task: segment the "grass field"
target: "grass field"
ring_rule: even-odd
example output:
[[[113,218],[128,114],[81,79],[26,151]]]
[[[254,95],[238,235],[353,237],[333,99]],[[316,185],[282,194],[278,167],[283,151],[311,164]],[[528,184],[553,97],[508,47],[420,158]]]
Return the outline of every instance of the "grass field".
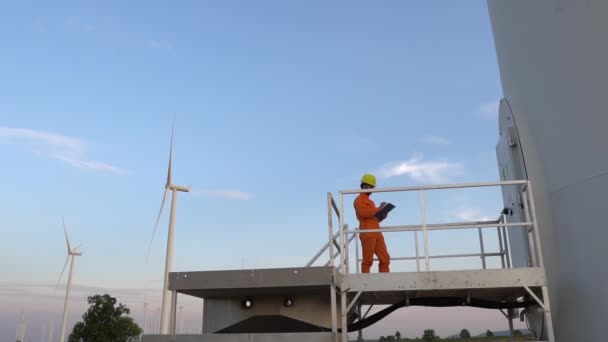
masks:
[[[519,337],[480,337],[460,339],[461,338],[455,339],[443,339],[440,341],[461,342],[497,342],[520,341],[534,341],[535,339],[530,336],[521,336]]]
[[[468,338],[460,339],[462,338],[434,340],[438,342],[440,341],[453,342],[498,342],[521,341],[533,341],[535,340],[533,336],[506,337],[480,337]],[[400,340],[395,340],[392,342],[418,341],[422,341],[423,340],[402,339]],[[375,340],[366,340],[366,342],[370,342]]]

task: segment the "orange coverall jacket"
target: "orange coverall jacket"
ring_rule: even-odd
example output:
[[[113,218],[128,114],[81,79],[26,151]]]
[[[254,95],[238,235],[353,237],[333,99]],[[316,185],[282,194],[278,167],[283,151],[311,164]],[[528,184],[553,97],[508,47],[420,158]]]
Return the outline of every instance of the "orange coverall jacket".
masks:
[[[387,249],[383,236],[381,232],[375,232],[371,233],[359,233],[363,252],[363,260],[361,264],[361,269],[362,273],[369,273],[373,262],[373,256],[375,253],[379,261],[379,272],[389,272],[390,256]],[[360,193],[354,201],[354,206],[360,229],[376,229],[380,228],[380,222],[374,215],[380,210],[370,198],[370,193]]]

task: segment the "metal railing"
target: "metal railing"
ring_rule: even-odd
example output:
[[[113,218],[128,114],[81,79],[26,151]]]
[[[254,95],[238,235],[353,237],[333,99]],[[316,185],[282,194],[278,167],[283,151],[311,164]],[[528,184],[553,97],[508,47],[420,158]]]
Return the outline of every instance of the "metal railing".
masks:
[[[441,259],[456,258],[479,257],[481,260],[483,269],[487,269],[486,258],[491,257],[500,257],[502,268],[510,268],[511,264],[509,246],[506,229],[516,224],[506,224],[506,216],[503,213],[497,220],[487,221],[461,222],[457,224],[448,224],[444,225],[428,224],[427,231],[440,230],[446,230],[445,226],[450,226],[450,229],[478,229],[480,253],[458,254],[451,254],[429,255],[429,259]],[[414,232],[415,248],[415,256],[391,257],[390,261],[416,261],[416,270],[420,272],[420,259],[426,259],[424,255],[419,255],[418,240],[418,232],[423,229],[418,226],[413,225],[411,226],[394,226],[371,230],[361,230],[357,229],[351,230],[347,230],[347,233],[353,233],[353,237],[361,233],[374,232],[401,232],[403,231]],[[499,251],[487,253],[485,249],[483,234],[481,229],[496,226]],[[356,253],[357,273],[359,273],[359,264],[363,259],[359,258],[358,247]],[[378,261],[375,257],[373,261]],[[522,226],[518,223],[517,226]]]
[[[340,237],[339,236],[340,232],[336,232],[332,237],[333,227],[333,215],[335,214],[339,220],[341,216],[335,201],[331,193],[327,193],[328,203],[328,224],[330,228],[330,235],[329,240],[311,259],[304,267],[310,267],[329,249],[330,251],[328,259],[324,266],[335,266],[332,261],[339,255],[342,249],[336,239]],[[349,244],[355,239],[356,235],[354,235],[349,238]],[[348,225],[344,225],[343,230],[348,230]],[[338,251],[336,254],[333,249],[335,247]],[[330,243],[332,245],[330,248]]]
[[[325,265],[330,266],[337,272],[344,274],[349,274],[349,247],[351,242],[361,234],[377,232],[389,233],[400,232],[414,232],[415,246],[415,256],[391,257],[391,260],[415,260],[417,273],[421,271],[420,261],[424,259],[425,271],[430,271],[430,260],[435,259],[463,258],[468,257],[479,257],[482,263],[481,268],[487,269],[486,258],[491,257],[500,257],[500,264],[503,269],[512,267],[511,243],[507,234],[509,229],[518,228],[526,228],[528,244],[527,248],[529,257],[528,263],[529,267],[543,267],[544,265],[536,217],[534,199],[530,181],[524,180],[472,183],[388,188],[345,190],[339,192],[339,203],[337,204],[331,193],[327,193],[328,223],[328,241],[313,257],[305,266],[311,266],[329,249],[329,257]],[[523,210],[523,222],[508,222],[504,209],[497,220],[432,224],[427,222],[427,215],[425,193],[432,190],[517,186],[520,202],[516,204]],[[362,193],[382,193],[385,192],[420,192],[420,204],[421,224],[414,225],[385,226],[378,229],[350,229],[345,221],[344,202],[344,195],[356,195]],[[463,229],[477,229],[479,240],[479,253],[474,253],[430,255],[428,231],[459,230]],[[342,331],[347,331],[347,319],[348,313],[354,306],[358,304],[358,313],[361,318],[361,305],[356,302],[362,291],[360,291],[349,301],[346,294],[348,289],[338,291],[338,284],[334,282],[331,286],[330,291],[332,330],[338,341],[338,322]],[[486,252],[482,230],[496,228],[498,243],[498,252]],[[362,260],[359,255],[359,244],[355,242],[355,255],[356,273],[360,273],[359,266]],[[420,254],[419,239],[419,232],[422,232],[424,253]],[[337,296],[339,292],[341,312],[339,315]],[[348,334],[342,334],[341,341],[348,341]],[[337,232],[334,226],[334,217],[338,219]],[[339,265],[335,265],[336,256],[340,256]],[[364,318],[371,309],[371,305],[363,316]]]
[[[439,185],[348,190],[340,191],[339,205],[336,205],[332,195],[328,193],[328,223],[329,241],[306,266],[312,265],[328,248],[330,252],[327,265],[334,266],[334,260],[339,254],[340,260],[338,268],[341,273],[349,274],[349,244],[360,234],[379,232],[387,233],[400,232],[414,232],[415,246],[415,256],[391,257],[391,260],[415,260],[417,272],[421,270],[420,263],[424,259],[424,271],[430,271],[430,259],[441,259],[475,257],[481,258],[482,269],[487,269],[486,258],[491,257],[500,257],[502,268],[511,268],[510,244],[507,235],[508,229],[519,227],[527,228],[528,239],[529,265],[533,267],[542,267],[543,263],[538,234],[533,196],[529,181],[525,180],[506,181]],[[501,214],[498,219],[490,221],[483,221],[431,224],[427,223],[425,192],[432,190],[458,189],[473,188],[498,187],[511,186],[517,187],[521,197],[524,214],[524,222],[507,222],[507,215]],[[415,225],[386,226],[378,229],[349,229],[345,222],[344,211],[344,196],[365,193],[382,193],[385,192],[420,192],[420,202],[421,224]],[[479,237],[479,253],[433,255],[429,254],[429,244],[428,231],[458,230],[458,229],[477,229]],[[494,227],[497,231],[499,252],[485,252],[484,240],[482,230]],[[356,262],[356,273],[359,273],[359,265],[362,260],[359,256],[359,247],[357,242],[355,246]],[[423,255],[419,250],[418,232],[422,232],[423,240]],[[334,213],[338,219],[340,229],[336,233],[333,224]],[[339,253],[333,252],[335,246]]]

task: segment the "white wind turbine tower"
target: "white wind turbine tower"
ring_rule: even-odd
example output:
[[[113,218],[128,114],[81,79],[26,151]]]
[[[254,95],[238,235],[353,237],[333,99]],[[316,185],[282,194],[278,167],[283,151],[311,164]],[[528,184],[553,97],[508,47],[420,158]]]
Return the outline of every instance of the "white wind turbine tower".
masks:
[[[68,280],[66,288],[66,293],[64,305],[64,310],[62,322],[60,338],[60,342],[65,342],[65,336],[67,320],[68,308],[68,304],[70,292],[75,256],[82,256],[82,251],[79,251],[78,248],[72,249],[69,241],[67,230],[63,216],[62,219],[67,247],[68,252],[64,266],[59,278],[57,285],[58,286],[64,273],[68,263],[71,259],[70,265],[70,269],[68,275]]]
[[[147,321],[148,305],[149,305],[144,296],[144,320],[143,324],[142,335],[146,333],[147,327]]]
[[[21,312],[19,321],[17,326],[15,338],[16,341],[20,341],[21,328],[23,320],[23,309]]]
[[[23,342],[23,341],[25,334],[25,326],[24,313],[22,308],[20,318],[17,329],[16,336],[16,341]]]
[[[51,320],[50,330],[49,331],[48,342],[52,342],[53,341],[54,329],[54,322],[55,321]]]
[[[160,332],[160,315],[159,317],[160,311],[160,307],[157,307],[155,311],[155,325],[154,332],[155,334],[159,334]]]
[[[167,334],[169,329],[169,318],[170,314],[169,310],[170,304],[170,298],[168,288],[168,276],[172,269],[173,250],[175,223],[175,215],[177,196],[177,191],[190,192],[190,187],[176,185],[172,183],[172,151],[173,139],[174,121],[171,132],[170,152],[167,178],[164,195],[154,229],[148,252],[149,255],[152,242],[154,238],[157,228],[169,191],[172,191],[172,199],[170,213],[170,220],[168,232],[166,259],[164,277],[164,282],[162,294],[160,325],[161,330],[160,334]]]
[[[25,337],[26,329],[27,325],[25,321],[24,321],[21,327],[21,329],[19,341],[23,342],[25,341]]]

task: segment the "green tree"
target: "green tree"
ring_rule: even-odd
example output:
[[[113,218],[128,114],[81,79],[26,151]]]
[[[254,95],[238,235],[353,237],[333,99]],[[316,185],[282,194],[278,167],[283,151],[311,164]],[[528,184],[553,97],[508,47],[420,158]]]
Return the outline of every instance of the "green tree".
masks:
[[[401,333],[398,331],[396,331],[394,335],[398,341],[399,340],[401,339]]]
[[[395,337],[391,335],[388,335],[387,337],[387,341],[395,341]]]
[[[379,341],[386,341],[386,338],[384,336],[380,336]]]
[[[461,330],[460,334],[460,338],[470,338],[471,336],[468,330],[466,329],[462,329],[464,330]]]
[[[117,299],[105,293],[104,295],[96,295],[88,297],[88,302],[92,306],[82,315],[83,321],[76,324],[68,338],[68,342],[126,342],[141,335],[142,329],[127,315],[131,312],[126,306],[120,303],[116,307]]]
[[[522,332],[519,330],[514,330],[513,332],[513,336],[523,336]]]
[[[489,337],[490,337],[494,336],[493,332],[488,329],[486,333],[486,336]]]
[[[422,340],[427,341],[432,341],[436,339],[435,331],[432,329],[425,329],[422,338]]]

